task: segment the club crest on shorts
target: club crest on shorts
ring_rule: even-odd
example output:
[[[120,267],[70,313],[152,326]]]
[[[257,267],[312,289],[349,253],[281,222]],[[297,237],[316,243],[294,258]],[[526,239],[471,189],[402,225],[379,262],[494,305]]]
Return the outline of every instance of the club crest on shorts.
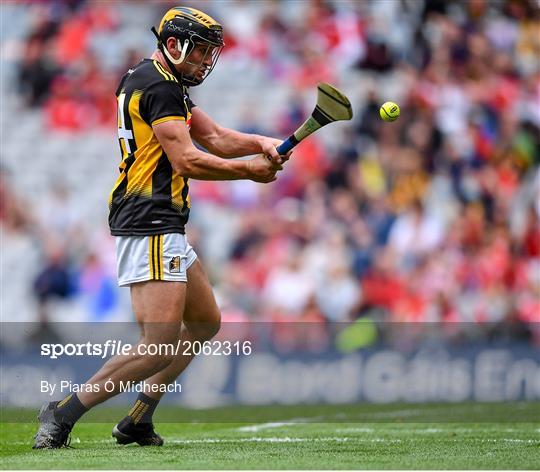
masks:
[[[170,260],[169,265],[169,272],[172,273],[180,273],[181,267],[181,260],[180,256],[175,256]]]

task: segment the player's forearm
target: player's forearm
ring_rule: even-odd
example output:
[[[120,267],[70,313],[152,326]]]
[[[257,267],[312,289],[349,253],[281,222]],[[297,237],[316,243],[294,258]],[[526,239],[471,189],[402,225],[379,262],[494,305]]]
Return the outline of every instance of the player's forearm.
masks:
[[[201,180],[233,180],[249,178],[249,165],[248,161],[228,161],[224,160],[219,157],[194,149],[193,151],[177,158],[172,157],[171,163],[175,172],[185,177]]]
[[[211,146],[211,151],[218,156],[228,159],[261,153],[261,140],[263,137],[259,135],[242,133],[231,129],[222,128],[220,133],[213,140]]]

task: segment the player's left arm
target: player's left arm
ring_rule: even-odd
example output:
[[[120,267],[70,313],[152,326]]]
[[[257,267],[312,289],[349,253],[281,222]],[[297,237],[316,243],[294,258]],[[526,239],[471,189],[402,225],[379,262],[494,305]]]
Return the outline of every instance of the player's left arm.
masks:
[[[217,123],[198,106],[192,109],[191,129],[190,133],[193,139],[213,154],[223,158],[233,158],[251,155],[261,153],[271,157],[273,162],[281,164],[289,159],[290,153],[285,156],[279,156],[275,148],[282,143],[282,140],[274,138],[259,135],[243,133],[230,129],[221,126]]]

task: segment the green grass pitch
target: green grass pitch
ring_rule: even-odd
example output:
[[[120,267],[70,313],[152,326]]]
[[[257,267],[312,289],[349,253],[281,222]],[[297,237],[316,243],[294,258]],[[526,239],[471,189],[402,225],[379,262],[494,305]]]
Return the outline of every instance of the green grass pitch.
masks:
[[[110,435],[114,422],[125,414],[125,409],[101,407],[90,413],[72,432],[72,449],[32,451],[32,438],[36,431],[35,412],[27,410],[2,410],[1,437],[1,461],[3,469],[430,469],[540,469],[540,403],[476,404],[441,404],[373,405],[269,407],[234,407],[194,412],[179,408],[163,407],[156,418],[156,429],[166,440],[163,448],[142,448],[136,445],[116,446]]]

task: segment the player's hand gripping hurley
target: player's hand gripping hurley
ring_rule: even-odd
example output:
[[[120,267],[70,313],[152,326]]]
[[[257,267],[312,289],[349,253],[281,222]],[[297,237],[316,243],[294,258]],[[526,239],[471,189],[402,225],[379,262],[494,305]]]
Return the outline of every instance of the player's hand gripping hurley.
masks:
[[[290,137],[277,147],[277,150],[280,155],[285,155],[301,141],[314,132],[332,122],[351,119],[353,115],[351,104],[347,97],[330,84],[324,83],[319,83],[317,88],[318,94],[317,99],[317,103],[311,115]]]

